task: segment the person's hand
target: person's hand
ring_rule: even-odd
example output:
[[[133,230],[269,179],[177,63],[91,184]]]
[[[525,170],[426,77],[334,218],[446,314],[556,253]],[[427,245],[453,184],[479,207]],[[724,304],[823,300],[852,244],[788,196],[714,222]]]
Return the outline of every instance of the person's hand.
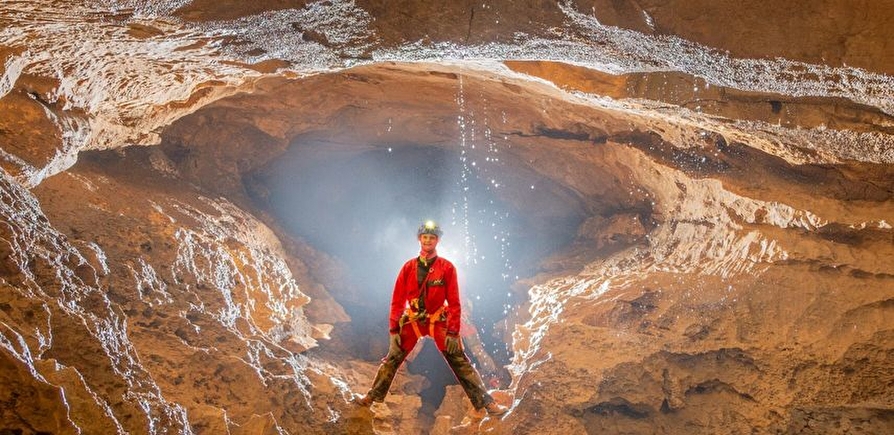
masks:
[[[458,337],[454,336],[447,336],[445,340],[445,347],[448,354],[456,354],[461,351],[461,345]]]
[[[400,347],[401,343],[401,339],[400,334],[396,333],[391,333],[389,339],[389,353],[396,353],[402,349]]]

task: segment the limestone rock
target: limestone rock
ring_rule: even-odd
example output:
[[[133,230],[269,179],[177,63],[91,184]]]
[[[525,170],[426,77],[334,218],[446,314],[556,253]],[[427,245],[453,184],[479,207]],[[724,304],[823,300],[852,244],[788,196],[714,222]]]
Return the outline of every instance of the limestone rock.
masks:
[[[536,433],[886,433],[894,431],[894,265],[894,137],[894,69],[890,33],[894,10],[883,2],[824,0],[808,4],[729,1],[426,2],[366,0],[217,2],[202,0],[131,2],[45,0],[0,3],[0,381],[0,433],[262,434],[347,433],[519,434]],[[430,405],[428,377],[402,371],[385,403],[358,410],[348,400],[368,387],[387,344],[384,324],[391,276],[351,276],[359,259],[320,240],[345,235],[348,244],[394,245],[407,218],[393,215],[359,226],[344,216],[391,208],[425,190],[426,183],[487,194],[486,211],[444,201],[460,222],[512,215],[495,246],[521,253],[496,272],[516,304],[475,323],[505,341],[511,384],[494,393],[512,411],[499,420],[473,411],[458,386],[449,386],[437,412]],[[283,190],[304,191],[316,213],[276,207]],[[404,170],[402,181],[387,185],[383,168]],[[313,232],[294,233],[295,220],[314,223]],[[449,167],[459,175],[449,179],[433,167]],[[480,241],[481,234],[467,234],[465,249]]]

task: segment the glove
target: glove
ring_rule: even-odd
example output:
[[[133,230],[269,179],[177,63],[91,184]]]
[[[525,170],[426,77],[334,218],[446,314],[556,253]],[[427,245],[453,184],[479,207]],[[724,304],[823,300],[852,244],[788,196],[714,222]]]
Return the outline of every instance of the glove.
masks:
[[[393,354],[397,353],[401,351],[401,339],[400,334],[394,333],[390,334],[389,341],[389,354]]]
[[[458,337],[454,336],[447,336],[445,340],[445,347],[448,354],[456,354],[461,352],[461,344]]]

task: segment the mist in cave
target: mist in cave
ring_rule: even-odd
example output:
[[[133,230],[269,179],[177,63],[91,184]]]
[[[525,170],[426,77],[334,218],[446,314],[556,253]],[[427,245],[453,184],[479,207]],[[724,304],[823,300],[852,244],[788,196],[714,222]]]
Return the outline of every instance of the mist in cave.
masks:
[[[510,314],[515,315],[524,295],[514,294],[511,287],[517,280],[535,274],[538,260],[569,242],[580,222],[576,216],[562,218],[549,227],[552,231],[534,230],[528,219],[502,201],[496,193],[500,181],[481,176],[476,164],[467,164],[461,152],[428,146],[405,146],[384,148],[319,151],[323,143],[297,143],[267,171],[266,183],[270,190],[269,203],[280,221],[293,234],[306,240],[316,248],[336,258],[344,267],[346,282],[365,298],[360,301],[347,300],[336,288],[332,292],[352,318],[347,341],[357,357],[369,360],[381,359],[380,346],[370,346],[370,342],[387,343],[388,313],[393,284],[400,266],[418,253],[416,230],[425,219],[438,221],[444,232],[437,252],[457,265],[466,326],[476,329],[480,340],[466,338],[467,351],[487,381],[507,382],[503,367],[512,357],[510,347],[504,340],[513,327],[504,321]],[[417,355],[405,363],[411,372],[425,375],[432,386],[422,393],[430,411],[435,411],[443,396],[445,385],[456,383],[431,340],[422,340]],[[483,364],[482,358],[491,358],[493,363]]]

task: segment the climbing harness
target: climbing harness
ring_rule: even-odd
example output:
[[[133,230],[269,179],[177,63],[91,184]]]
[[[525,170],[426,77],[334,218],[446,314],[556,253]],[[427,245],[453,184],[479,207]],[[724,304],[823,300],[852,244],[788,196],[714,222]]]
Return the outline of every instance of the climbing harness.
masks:
[[[425,299],[427,295],[428,285],[428,275],[431,269],[428,269],[420,284],[420,297],[410,300],[408,306],[399,321],[400,332],[405,325],[410,323],[418,339],[424,337],[418,324],[427,320],[429,324],[429,336],[434,337],[434,333],[435,323],[446,321],[447,315],[446,311],[447,305],[446,303],[440,307],[432,314],[428,315],[425,305]],[[419,260],[422,265],[429,268],[434,264],[434,259],[430,264],[426,258],[420,256]],[[430,282],[436,285],[443,285],[443,279]]]

